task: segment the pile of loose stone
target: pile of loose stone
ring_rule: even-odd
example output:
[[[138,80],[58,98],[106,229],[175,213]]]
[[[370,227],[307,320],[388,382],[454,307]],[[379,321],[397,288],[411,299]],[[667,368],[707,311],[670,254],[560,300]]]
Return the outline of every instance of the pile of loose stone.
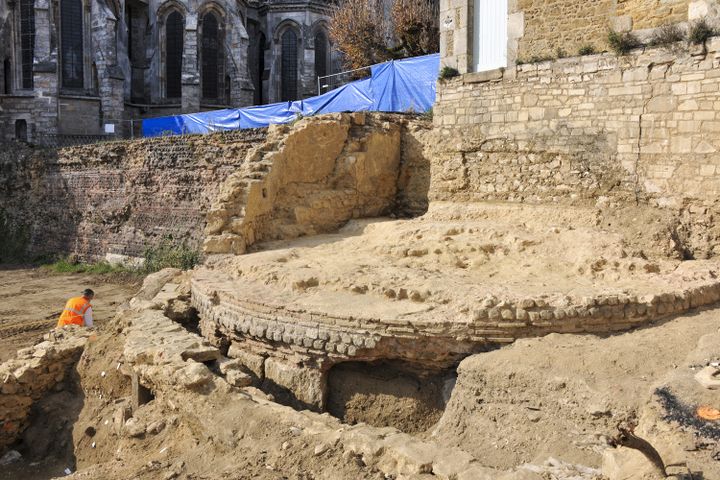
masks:
[[[54,389],[60,388],[63,381],[67,379],[71,370],[75,367],[89,339],[93,334],[89,330],[73,326],[60,330],[55,330],[45,335],[44,341],[32,347],[19,350],[16,357],[0,365],[0,452],[16,441],[30,422],[30,411],[32,404]]]

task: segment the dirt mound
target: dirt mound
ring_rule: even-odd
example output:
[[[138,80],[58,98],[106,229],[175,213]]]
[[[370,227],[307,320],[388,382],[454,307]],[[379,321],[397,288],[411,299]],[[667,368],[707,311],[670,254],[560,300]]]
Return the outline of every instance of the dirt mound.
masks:
[[[447,410],[434,433],[435,438],[463,449],[493,466],[506,467],[553,456],[572,463],[600,466],[608,437],[615,435],[617,422],[636,414],[643,417],[657,400],[654,393],[657,387],[666,383],[668,374],[694,375],[693,366],[685,363],[686,356],[696,349],[702,337],[720,328],[720,314],[716,309],[678,318],[659,325],[607,338],[552,334],[540,339],[520,340],[511,346],[492,352],[472,356],[461,363],[457,383]],[[664,435],[666,441],[656,444],[667,463],[686,462],[709,477],[710,455],[686,443],[687,451],[669,446],[679,441],[682,429],[666,424],[658,412],[642,434],[655,433],[650,437],[655,443]],[[720,402],[718,394],[707,391],[704,401],[713,404]],[[677,390],[689,393],[695,382],[690,380]]]

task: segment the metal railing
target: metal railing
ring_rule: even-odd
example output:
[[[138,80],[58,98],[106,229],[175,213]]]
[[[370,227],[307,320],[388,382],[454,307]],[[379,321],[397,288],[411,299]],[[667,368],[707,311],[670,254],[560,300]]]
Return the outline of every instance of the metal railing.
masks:
[[[318,95],[328,92],[354,81],[364,79],[371,76],[371,70],[372,66],[367,66],[334,74],[317,77],[317,81]]]

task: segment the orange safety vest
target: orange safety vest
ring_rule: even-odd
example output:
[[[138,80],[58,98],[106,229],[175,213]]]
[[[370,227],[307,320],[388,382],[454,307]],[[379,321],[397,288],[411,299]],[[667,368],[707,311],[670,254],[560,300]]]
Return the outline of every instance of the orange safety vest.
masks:
[[[59,328],[68,325],[84,325],[84,315],[91,305],[87,299],[83,297],[75,297],[68,300],[58,322],[57,327]]]

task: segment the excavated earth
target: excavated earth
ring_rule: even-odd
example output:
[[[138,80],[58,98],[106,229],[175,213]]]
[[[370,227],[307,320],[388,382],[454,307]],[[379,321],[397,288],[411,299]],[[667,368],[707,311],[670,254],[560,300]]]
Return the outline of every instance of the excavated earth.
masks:
[[[547,479],[660,478],[644,457],[635,451],[607,445],[618,422],[636,417],[636,433],[651,442],[661,455],[672,478],[719,478],[716,425],[692,417],[698,404],[717,405],[718,392],[703,389],[693,378],[698,369],[718,359],[720,317],[716,310],[694,311],[645,328],[607,338],[558,334],[515,342],[512,346],[468,357],[459,365],[457,382],[437,423],[411,436],[391,427],[344,424],[329,415],[296,410],[273,403],[272,398],[255,387],[233,387],[243,375],[237,364],[178,322],[190,296],[190,275],[167,271],[147,279],[141,292],[93,335],[83,331],[48,336],[45,342],[18,353],[17,358],[0,366],[5,381],[0,406],[12,389],[35,388],[51,363],[66,362],[70,369],[58,387],[43,386],[59,393],[44,396],[43,410],[30,412],[30,424],[20,440],[25,456],[32,459],[42,434],[71,432],[72,451],[64,464],[78,471],[67,478],[227,479],[335,479],[340,478]],[[29,475],[30,470],[10,467],[3,478],[49,478]],[[47,419],[66,409],[64,431]],[[35,383],[18,372],[36,368]],[[79,349],[83,352],[79,359],[63,361]],[[407,388],[401,381],[392,396]]]

